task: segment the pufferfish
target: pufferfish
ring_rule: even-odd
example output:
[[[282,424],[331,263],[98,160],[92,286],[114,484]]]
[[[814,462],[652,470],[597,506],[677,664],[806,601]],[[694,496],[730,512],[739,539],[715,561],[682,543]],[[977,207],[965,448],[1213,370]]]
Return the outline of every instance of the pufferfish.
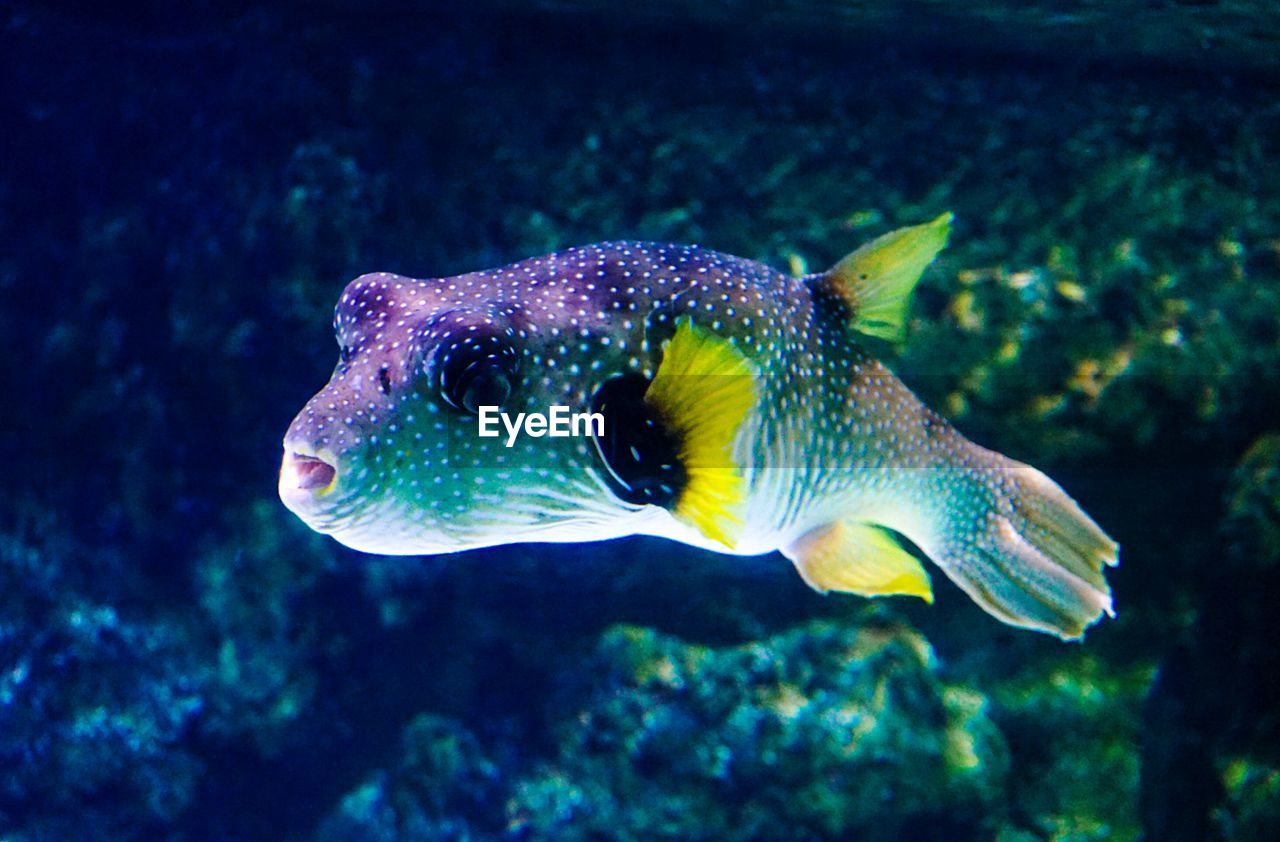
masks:
[[[857,249],[826,272],[796,278],[758,262],[694,246],[619,241],[574,248],[493,269],[426,281],[387,273],[364,274],[347,285],[334,314],[340,358],[330,381],[298,414],[286,434],[278,489],[284,503],[310,527],[360,551],[392,555],[440,554],[517,542],[585,542],[643,533],[738,556],[782,552],[812,588],[871,596],[902,594],[933,600],[927,558],[990,614],[1010,624],[1073,639],[1113,607],[1103,568],[1118,563],[1118,547],[1059,486],[1038,470],[972,443],[922,402],[868,351],[868,338],[900,339],[912,289],[949,237],[950,213],[931,222],[890,232]],[[509,415],[542,413],[557,405],[595,413],[604,420],[579,436],[524,435],[516,439],[480,435],[479,415],[487,407]]]

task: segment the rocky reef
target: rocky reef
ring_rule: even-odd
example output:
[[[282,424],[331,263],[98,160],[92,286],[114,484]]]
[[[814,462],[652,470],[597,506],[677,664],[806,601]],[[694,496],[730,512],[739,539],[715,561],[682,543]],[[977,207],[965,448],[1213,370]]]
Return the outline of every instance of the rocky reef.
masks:
[[[898,41],[868,17],[855,39],[842,27],[763,28],[711,18],[582,15],[494,4],[433,8],[389,2],[365,10],[89,9],[11,8],[0,13],[10,78],[0,89],[11,150],[0,166],[0,346],[6,360],[0,496],[0,839],[1001,839],[1273,839],[1280,831],[1280,699],[1275,598],[1280,588],[1280,85],[1244,42],[1239,59],[1198,66],[1180,46],[1153,64],[1031,37],[1007,52],[985,43],[957,49],[942,30]],[[924,278],[905,347],[876,349],[916,390],[973,438],[1050,472],[1122,543],[1122,565],[1111,574],[1119,614],[1074,645],[1000,626],[937,576],[937,604],[816,596],[779,557],[734,560],[646,539],[420,559],[362,557],[309,532],[274,500],[280,433],[333,364],[330,310],[345,280],[370,269],[443,276],[578,243],[625,237],[701,243],[799,272],[823,267],[866,238],[949,209],[958,216],[950,247]],[[1225,4],[1164,4],[1201,17],[1233,11]],[[1265,38],[1275,14],[1260,10],[1254,33]]]
[[[323,839],[356,839],[505,834],[518,838],[584,840],[615,837],[707,840],[845,838],[953,838],[958,831],[978,832],[1002,809],[1008,752],[979,692],[941,681],[930,645],[905,625],[870,618],[853,622],[815,621],[750,644],[713,649],[644,628],[618,625],[605,630],[582,664],[563,675],[543,714],[555,751],[513,766],[524,771],[511,779],[497,772],[514,764],[485,757],[476,738],[455,722],[423,715],[405,726],[398,765],[379,771],[348,794],[322,828]]]

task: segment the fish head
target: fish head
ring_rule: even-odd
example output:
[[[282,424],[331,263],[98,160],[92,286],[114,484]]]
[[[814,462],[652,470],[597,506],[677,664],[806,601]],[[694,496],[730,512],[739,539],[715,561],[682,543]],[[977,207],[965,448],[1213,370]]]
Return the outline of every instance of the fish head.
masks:
[[[603,467],[588,435],[510,437],[503,423],[490,412],[492,436],[480,436],[480,408],[497,407],[512,420],[521,413],[545,413],[556,404],[585,413],[599,384],[622,371],[627,365],[613,325],[601,308],[568,310],[552,281],[528,290],[515,282],[521,273],[508,271],[422,281],[385,273],[361,276],[348,285],[336,308],[334,326],[341,354],[329,383],[306,404],[287,431],[278,488],[283,502],[308,525],[358,550],[387,554],[431,554],[527,540],[579,541],[631,533],[622,523],[641,508],[609,492]]]

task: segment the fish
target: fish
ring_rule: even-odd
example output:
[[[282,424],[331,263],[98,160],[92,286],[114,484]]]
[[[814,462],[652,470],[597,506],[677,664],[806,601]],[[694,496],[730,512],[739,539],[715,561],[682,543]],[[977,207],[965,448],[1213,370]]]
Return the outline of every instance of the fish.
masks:
[[[278,492],[284,504],[311,528],[361,552],[390,555],[435,555],[519,542],[588,542],[645,534],[740,557],[781,552],[814,590],[872,597],[903,595],[934,601],[929,561],[994,618],[1072,641],[1114,607],[1104,570],[1119,563],[1119,546],[1049,477],[1032,467],[975,444],[922,402],[871,353],[878,344],[902,342],[914,287],[950,237],[953,216],[947,212],[928,222],[891,231],[863,245],[824,272],[799,275],[699,246],[620,241],[571,248],[496,268],[448,277],[419,279],[383,272],[362,275],[345,286],[333,315],[340,356],[329,382],[300,410],[284,437]],[[481,436],[478,418],[546,414],[557,406],[603,421],[573,435],[546,434],[545,426],[523,425],[524,435]]]

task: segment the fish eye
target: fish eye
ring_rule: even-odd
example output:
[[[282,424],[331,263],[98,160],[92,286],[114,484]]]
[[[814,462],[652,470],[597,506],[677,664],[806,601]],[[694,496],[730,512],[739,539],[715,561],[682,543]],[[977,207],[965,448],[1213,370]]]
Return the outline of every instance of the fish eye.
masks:
[[[516,387],[519,357],[502,329],[484,329],[471,325],[464,325],[448,332],[429,357],[427,367],[431,382],[446,404],[462,412],[477,416],[482,406],[503,406]]]
[[[478,359],[462,367],[445,366],[441,381],[441,394],[445,401],[455,408],[477,416],[482,406],[502,406],[512,391],[511,377],[496,360]]]

